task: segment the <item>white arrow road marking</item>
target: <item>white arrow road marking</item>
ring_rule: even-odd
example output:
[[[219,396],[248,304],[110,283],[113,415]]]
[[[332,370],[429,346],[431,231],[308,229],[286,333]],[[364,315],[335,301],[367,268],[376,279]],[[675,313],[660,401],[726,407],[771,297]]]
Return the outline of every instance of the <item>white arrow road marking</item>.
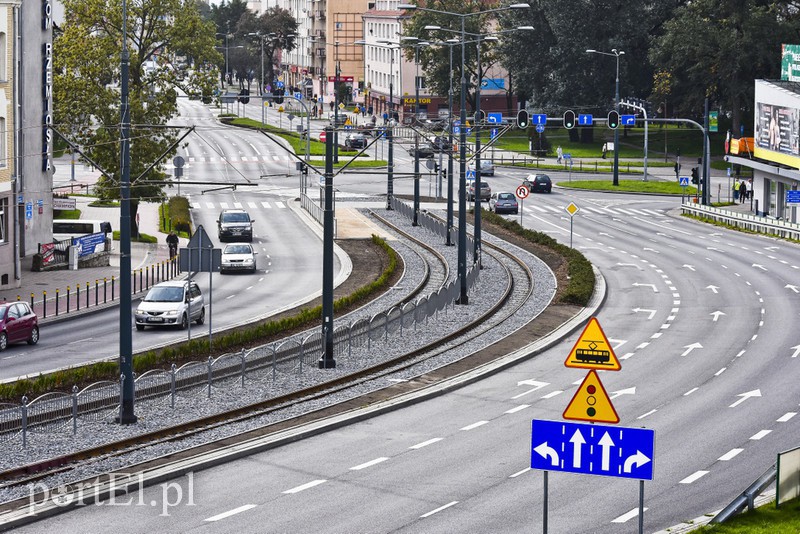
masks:
[[[614,443],[608,432],[605,432],[603,436],[598,443],[602,449],[602,454],[601,469],[604,471],[609,471],[610,467],[610,450]]]
[[[697,342],[694,343],[689,345],[684,346],[687,350],[682,353],[681,356],[685,356],[689,354],[692,350],[699,348],[703,348],[701,344]]]
[[[645,312],[649,314],[649,315],[648,319],[652,319],[654,316],[657,310],[647,309],[637,308],[635,308],[631,310],[635,313],[641,312]]]
[[[752,264],[752,267],[755,267],[760,269],[764,271],[768,271],[767,270],[764,266],[760,264],[754,264],[756,263]]]
[[[736,395],[741,398],[733,403],[728,407],[732,408],[737,406],[746,400],[751,397],[761,397],[762,395],[759,388],[758,389],[740,394]]]
[[[695,270],[694,266],[693,265],[685,264],[682,267],[689,269],[689,270],[694,272]]]
[[[633,283],[632,286],[637,287],[649,287],[653,289],[653,292],[658,293],[658,289],[657,289],[655,284],[647,284]]]
[[[558,466],[559,460],[557,451],[553,448],[548,446],[546,441],[533,449],[536,452],[543,458],[550,458],[551,464],[553,466]]]
[[[638,468],[650,462],[652,460],[641,451],[637,450],[636,454],[630,456],[625,460],[623,468],[623,473],[631,473],[634,465]]]
[[[649,247],[645,247],[641,250],[645,251],[649,251],[657,253],[657,254],[661,252]]]
[[[795,358],[799,356],[800,354],[800,345],[796,345],[798,346],[790,347],[796,351],[792,354],[792,358]]]
[[[550,383],[535,381],[537,380],[530,379],[517,382],[517,386],[526,385],[530,385],[535,387],[512,397],[512,399],[516,399],[528,394],[536,391],[550,384]]]
[[[618,266],[622,266],[633,267],[637,268],[639,270],[643,270],[638,264],[630,263],[617,263]]]
[[[795,293],[800,293],[800,288],[797,287],[799,286],[791,285],[788,284],[784,287],[790,289]]]
[[[610,396],[610,400],[612,400],[622,395],[631,395],[635,394],[636,389],[635,387],[631,387],[629,388],[620,390],[613,392]]]
[[[713,317],[713,322],[717,322],[720,315],[727,315],[723,312],[719,311],[717,311],[710,313],[714,318]]]
[[[711,289],[714,294],[718,293],[718,291],[716,291],[720,288],[718,286],[710,285],[705,287],[708,289]]]
[[[573,468],[577,469],[581,467],[581,461],[582,445],[586,443],[579,428],[575,432],[569,441],[573,444]]]

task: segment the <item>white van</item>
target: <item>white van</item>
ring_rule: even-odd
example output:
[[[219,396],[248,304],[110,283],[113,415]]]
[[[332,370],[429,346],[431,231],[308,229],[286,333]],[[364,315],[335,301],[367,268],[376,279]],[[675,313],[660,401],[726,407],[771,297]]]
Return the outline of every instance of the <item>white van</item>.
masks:
[[[104,234],[101,239],[92,239],[80,244],[83,244],[94,250],[84,250],[81,255],[88,254],[105,250],[105,241],[112,229],[110,222],[98,220],[72,219],[54,219],[53,224],[53,240],[58,241],[70,240],[93,234]]]

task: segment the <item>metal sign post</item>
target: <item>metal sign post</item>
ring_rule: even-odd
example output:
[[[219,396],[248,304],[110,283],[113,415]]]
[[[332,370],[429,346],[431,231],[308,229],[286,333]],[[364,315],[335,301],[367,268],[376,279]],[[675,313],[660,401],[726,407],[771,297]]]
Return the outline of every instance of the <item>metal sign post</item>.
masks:
[[[522,216],[524,199],[529,195],[530,191],[523,184],[517,187],[515,192],[517,197],[520,199],[519,214],[520,221],[519,222],[520,226],[522,226]]]
[[[570,216],[570,248],[573,248],[573,220],[574,216],[580,209],[574,202],[570,202],[570,203],[565,209]],[[570,168],[571,166],[571,159],[570,161]]]

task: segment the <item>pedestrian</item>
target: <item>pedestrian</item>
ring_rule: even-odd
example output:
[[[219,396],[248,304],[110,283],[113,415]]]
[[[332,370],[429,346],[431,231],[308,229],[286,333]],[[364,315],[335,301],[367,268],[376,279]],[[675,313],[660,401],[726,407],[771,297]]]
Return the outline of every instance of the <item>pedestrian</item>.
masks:
[[[754,192],[753,187],[753,179],[751,178],[749,179],[748,180],[748,200],[752,200]]]
[[[562,163],[563,153],[562,147],[559,145],[557,148],[557,163],[560,164]]]
[[[174,231],[170,231],[166,239],[169,249],[169,256],[170,260],[173,260],[177,254],[178,245],[179,243],[179,239],[177,235],[176,235]]]
[[[334,102],[332,99],[329,103],[330,111],[333,111],[334,109]]]
[[[748,195],[747,190],[747,183],[743,180],[742,180],[739,187],[739,198],[741,203],[743,204],[747,198]]]
[[[739,187],[740,187],[739,183],[738,183],[734,181],[733,186],[733,195],[734,203],[738,201],[739,195]]]
[[[606,158],[607,148],[607,143],[604,143],[602,146],[602,159],[604,159]]]

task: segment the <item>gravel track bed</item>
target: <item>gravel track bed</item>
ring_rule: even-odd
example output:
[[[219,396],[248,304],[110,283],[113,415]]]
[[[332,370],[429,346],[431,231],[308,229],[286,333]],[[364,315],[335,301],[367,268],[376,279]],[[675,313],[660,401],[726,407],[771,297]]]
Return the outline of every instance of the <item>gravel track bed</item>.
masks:
[[[498,288],[507,285],[505,269],[485,251],[482,269],[467,306],[451,306],[428,320],[428,324],[418,326],[413,335],[391,334],[387,343],[374,342],[368,351],[366,347],[351,350],[352,354],[337,357],[337,368],[323,371],[310,366],[282,375],[275,383],[268,377],[264,380],[247,380],[244,389],[237,378],[223,383],[226,387],[212,387],[212,397],[208,400],[206,387],[176,396],[175,409],[170,409],[169,398],[137,403],[136,413],[139,418],[137,425],[121,426],[113,423],[114,412],[94,423],[79,420],[77,436],[72,437],[71,422],[55,433],[29,432],[27,449],[21,449],[18,435],[4,445],[7,452],[0,462],[0,468],[10,468],[96,446],[252,403],[322,382],[381,362],[437,340],[483,314],[496,303]],[[407,380],[436,369],[486,347],[521,328],[545,309],[555,294],[555,276],[543,262],[529,253],[483,232],[484,241],[500,244],[524,260],[534,275],[535,292],[512,317],[465,344],[453,339],[448,345],[452,350],[437,349],[435,355],[421,355],[415,364],[390,375],[382,375],[326,397],[293,403],[256,418],[211,429],[186,438],[119,455],[77,463],[68,470],[39,482],[54,487],[115,470],[184,449],[288,419],[392,385],[398,380]],[[399,236],[391,245],[405,261],[405,271],[399,284],[366,306],[336,321],[353,321],[375,315],[406,299],[425,276],[425,259],[432,261],[433,254]],[[414,237],[435,247],[447,260],[450,269],[448,277],[453,280],[457,273],[457,247],[446,247],[442,238],[420,227],[412,227],[409,220],[393,211],[375,210],[383,217]],[[0,503],[27,496],[30,488],[14,486],[0,489]],[[430,266],[440,274],[430,280],[444,276],[437,260]]]

